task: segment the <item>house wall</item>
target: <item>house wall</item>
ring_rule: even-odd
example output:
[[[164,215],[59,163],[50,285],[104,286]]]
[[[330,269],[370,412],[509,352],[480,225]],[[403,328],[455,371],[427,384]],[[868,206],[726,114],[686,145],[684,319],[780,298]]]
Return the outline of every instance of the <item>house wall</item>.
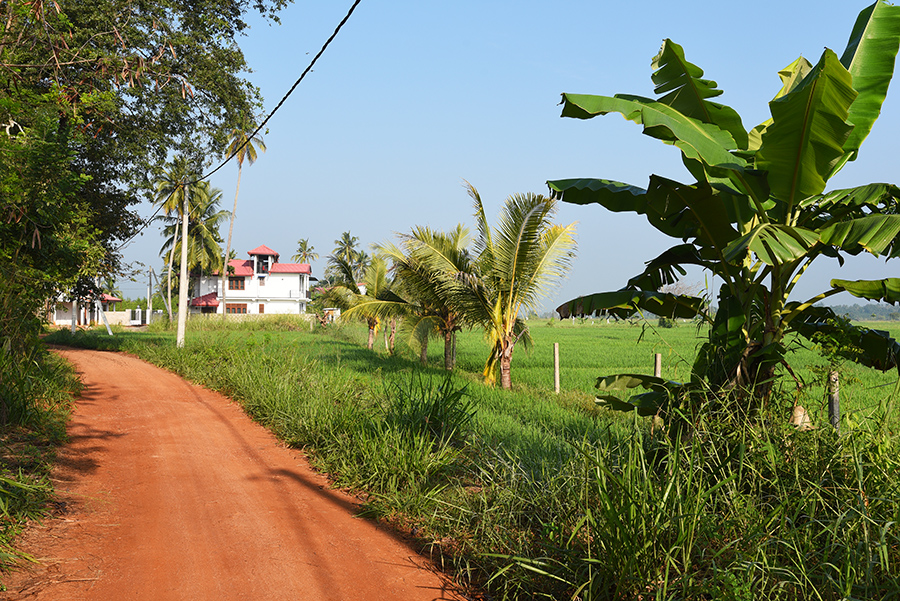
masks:
[[[72,302],[57,303],[54,310],[50,316],[51,323],[58,326],[67,326],[71,325],[72,317]],[[83,305],[78,305],[78,318],[77,325],[89,325],[92,321],[95,323],[102,323],[102,318],[98,315],[94,306],[87,307]],[[130,325],[130,311],[106,311],[105,315],[110,325]]]
[[[247,304],[248,314],[259,314],[259,303],[264,304],[264,314],[305,314],[309,291],[309,278],[308,274],[284,273],[273,273],[260,278],[256,275],[244,277],[245,290],[229,290],[227,278],[225,283],[227,296],[225,301],[229,304]],[[221,313],[224,309],[223,296],[219,288],[220,280],[216,277],[203,276],[194,288],[193,296],[201,296],[215,291],[220,302],[217,313]],[[200,313],[200,308],[192,308],[192,313]]]

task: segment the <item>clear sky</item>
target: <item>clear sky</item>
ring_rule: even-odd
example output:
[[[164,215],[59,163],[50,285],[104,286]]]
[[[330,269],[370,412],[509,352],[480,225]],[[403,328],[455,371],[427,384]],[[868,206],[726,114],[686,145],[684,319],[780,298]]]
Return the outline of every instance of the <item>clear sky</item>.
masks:
[[[497,0],[364,0],[316,66],[268,124],[267,152],[243,171],[233,245],[239,256],[264,243],[289,261],[300,238],[308,238],[321,258],[313,263],[313,275],[321,275],[336,239],[348,229],[371,254],[370,244],[392,240],[416,224],[446,230],[461,222],[472,227],[472,205],[461,184],[468,179],[480,192],[491,223],[508,195],[521,192],[547,193],[546,180],[574,177],[605,177],[645,187],[651,172],[690,183],[677,149],[642,135],[640,127],[615,114],[584,121],[559,118],[562,92],[608,95],[626,93],[653,96],[650,63],[665,37],[683,45],[687,57],[726,93],[716,99],[737,109],[748,129],[769,118],[768,103],[781,86],[776,72],[801,55],[815,63],[826,46],[842,54],[858,12],[871,2],[804,0],[711,3],[707,0],[634,2]],[[676,242],[658,233],[640,216],[610,213],[599,206],[561,206],[558,222],[577,222],[578,257],[568,278],[544,302],[548,310],[569,299],[587,293],[619,289],[652,258]],[[240,43],[253,70],[247,77],[263,92],[267,113],[281,99],[348,10],[351,0],[298,0],[281,14],[281,26],[255,21]],[[830,181],[829,190],[880,181],[898,183],[896,141],[900,126],[900,80],[895,82],[858,159]],[[803,298],[827,289],[830,278],[858,279],[897,276],[897,266],[869,256],[850,260],[842,268],[823,258],[808,271],[798,289]],[[123,250],[126,260],[162,267],[160,228],[153,226]],[[223,208],[231,210],[238,170],[234,162],[212,177],[212,183],[223,190]],[[141,283],[120,282],[123,293],[130,298],[146,295],[146,276]],[[861,302],[845,294],[831,298],[834,304]],[[688,282],[704,282],[702,271],[688,275]],[[138,209],[145,217],[153,211],[148,204]]]

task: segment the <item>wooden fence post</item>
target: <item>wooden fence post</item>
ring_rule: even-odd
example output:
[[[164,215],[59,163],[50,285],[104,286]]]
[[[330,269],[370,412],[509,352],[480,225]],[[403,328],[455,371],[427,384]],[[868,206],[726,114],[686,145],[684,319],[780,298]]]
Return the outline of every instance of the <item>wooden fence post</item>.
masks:
[[[830,371],[828,375],[828,410],[830,423],[837,433],[839,431],[840,414],[839,403],[839,375],[837,371]]]
[[[559,343],[554,343],[554,389],[556,394],[559,394],[560,390],[560,373],[559,350]]]
[[[660,379],[661,375],[661,354],[657,352],[654,356],[654,376]]]

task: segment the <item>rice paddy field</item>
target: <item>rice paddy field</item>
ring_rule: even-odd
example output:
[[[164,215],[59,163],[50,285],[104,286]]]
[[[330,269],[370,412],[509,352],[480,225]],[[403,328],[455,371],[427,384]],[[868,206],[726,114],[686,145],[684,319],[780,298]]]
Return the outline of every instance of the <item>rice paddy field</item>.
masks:
[[[173,331],[155,327],[143,332],[53,334],[54,342],[130,352],[235,398],[252,417],[307,454],[337,485],[355,489],[367,498],[362,512],[416,536],[423,551],[444,566],[471,599],[900,599],[900,422],[892,404],[897,372],[884,374],[846,364],[840,366],[842,423],[840,437],[827,425],[822,378],[827,362],[817,349],[794,342],[788,360],[794,375],[784,374],[774,400],[760,421],[718,423],[698,416],[689,438],[668,434],[644,418],[595,407],[593,389],[597,377],[621,373],[652,373],[655,353],[662,355],[662,376],[674,380],[688,379],[694,354],[706,333],[689,322],[663,329],[654,322],[610,323],[601,320],[531,321],[532,348],[516,347],[512,365],[512,392],[484,386],[479,378],[489,349],[480,331],[459,333],[456,372],[450,377],[442,370],[443,344],[431,342],[426,369],[398,333],[396,353],[390,355],[381,332],[372,351],[365,348],[367,329],[356,323],[312,327],[305,321],[271,317],[248,321],[190,320],[186,348],[175,350]],[[786,423],[795,402],[806,406],[817,428],[802,433]],[[553,393],[553,343],[560,344],[561,394]],[[900,332],[893,324],[864,324],[873,327]]]

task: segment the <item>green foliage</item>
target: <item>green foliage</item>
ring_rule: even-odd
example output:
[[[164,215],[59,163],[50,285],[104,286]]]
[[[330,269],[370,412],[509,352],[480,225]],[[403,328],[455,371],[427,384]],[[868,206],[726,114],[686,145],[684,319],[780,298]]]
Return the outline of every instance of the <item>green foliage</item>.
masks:
[[[664,317],[659,317],[657,325],[661,328],[665,328],[668,329],[676,327],[677,323],[675,319]]]
[[[412,373],[409,377],[387,385],[385,393],[388,403],[384,410],[384,418],[385,422],[402,431],[406,431],[413,435],[426,435],[431,437],[437,446],[448,442],[459,445],[466,437],[468,427],[475,413],[472,403],[467,397],[466,386],[457,387],[450,375],[444,377],[443,381],[435,384],[433,376],[426,381],[421,374]]]
[[[73,368],[41,347],[29,349],[26,362],[19,362],[21,355],[10,354],[8,348],[0,350],[0,373],[3,377],[0,395],[5,413],[5,420],[0,425],[0,568],[4,569],[23,559],[31,559],[15,550],[15,538],[26,522],[44,517],[54,489],[48,476],[56,446],[65,440],[65,424],[70,408],[71,394],[81,389]]]
[[[900,221],[896,210],[900,189],[888,183],[824,192],[829,178],[855,157],[879,113],[893,75],[895,57],[900,43],[900,9],[880,0],[861,12],[842,57],[827,48],[815,66],[801,57],[779,73],[783,86],[769,104],[772,118],[747,132],[735,110],[709,100],[721,94],[699,67],[688,62],[681,47],[667,39],[653,62],[656,99],[621,94],[613,97],[564,94],[562,116],[584,119],[615,112],[642,126],[644,134],[677,147],[694,182],[688,185],[652,174],[647,190],[610,180],[578,179],[548,182],[555,196],[576,204],[597,203],[614,212],[629,211],[645,215],[651,225],[680,242],[653,260],[620,291],[593,294],[569,301],[558,309],[562,316],[610,310],[619,316],[643,310],[668,318],[702,315],[711,325],[707,344],[697,353],[690,386],[679,386],[680,392],[705,391],[732,397],[746,407],[758,407],[769,395],[786,352],[785,337],[790,331],[811,337],[835,315],[813,303],[843,291],[872,300],[897,301],[900,279],[852,282],[834,279],[830,289],[804,302],[787,301],[802,276],[814,260],[864,252],[894,258]],[[722,281],[717,314],[711,315],[703,299],[659,292],[685,274],[688,264],[706,268]],[[861,362],[882,370],[900,366],[900,346],[894,340],[857,330]]]

